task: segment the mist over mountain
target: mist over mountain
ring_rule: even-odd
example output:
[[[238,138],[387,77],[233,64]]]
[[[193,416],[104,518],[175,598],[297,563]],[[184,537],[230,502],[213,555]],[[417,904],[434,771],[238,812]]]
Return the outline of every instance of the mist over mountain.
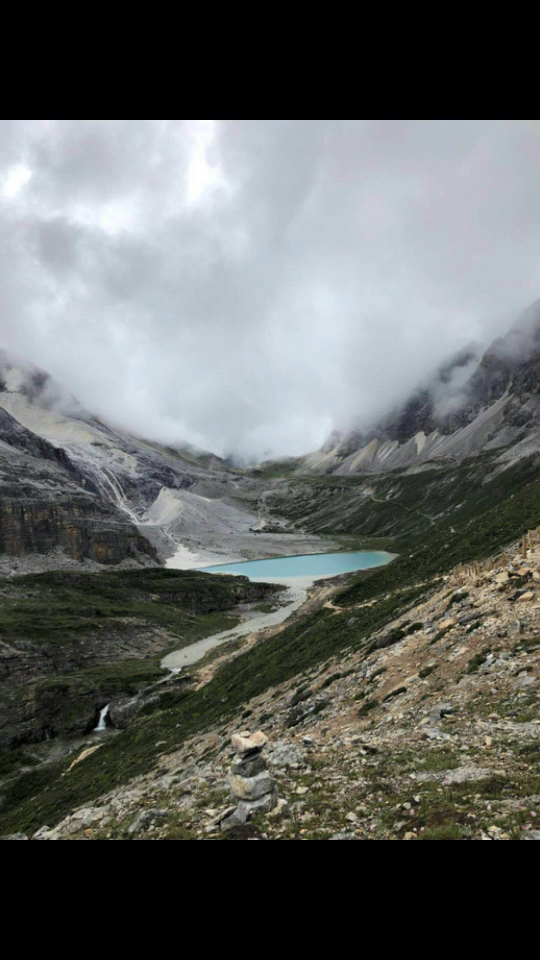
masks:
[[[499,450],[501,460],[507,461],[528,455],[540,449],[540,408],[538,402],[540,383],[540,300],[526,310],[504,336],[497,338],[483,355],[478,355],[478,346],[472,345],[455,354],[409,396],[404,403],[371,424],[368,430],[333,431],[319,451],[299,460],[298,471],[351,473],[387,470],[424,463],[431,465],[447,459],[462,459],[487,451]]]
[[[0,346],[46,370],[93,414],[134,434],[168,444],[189,443],[242,463],[280,455],[301,455],[320,446],[333,430],[366,429],[401,404],[451,356],[473,340],[484,351],[539,294],[538,250],[540,143],[536,121],[520,120],[29,120],[3,120],[0,125]]]

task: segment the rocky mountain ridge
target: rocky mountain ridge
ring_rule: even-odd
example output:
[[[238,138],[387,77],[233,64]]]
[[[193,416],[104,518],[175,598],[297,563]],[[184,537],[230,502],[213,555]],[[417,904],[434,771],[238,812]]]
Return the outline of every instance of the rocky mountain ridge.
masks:
[[[6,572],[17,572],[20,564],[27,570],[27,557],[32,558],[38,568],[45,562],[53,565],[75,563],[113,564],[130,563],[136,565],[154,564],[158,561],[154,548],[110,501],[100,497],[95,483],[85,476],[65,451],[27,429],[6,411],[0,408],[0,564]]]
[[[480,359],[473,347],[466,348],[441,367],[430,382],[416,392],[402,407],[384,418],[369,431],[334,432],[320,451],[299,459],[297,473],[335,473],[339,475],[405,469],[452,460],[457,461],[489,451],[497,452],[503,464],[540,450],[540,300],[524,313],[507,335],[496,340]]]

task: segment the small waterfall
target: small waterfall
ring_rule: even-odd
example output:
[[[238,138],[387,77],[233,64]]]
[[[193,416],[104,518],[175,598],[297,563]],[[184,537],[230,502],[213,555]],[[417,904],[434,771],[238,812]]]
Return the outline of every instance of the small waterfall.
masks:
[[[105,731],[107,727],[106,720],[108,714],[109,708],[109,703],[100,711],[98,723],[92,732],[101,732]]]

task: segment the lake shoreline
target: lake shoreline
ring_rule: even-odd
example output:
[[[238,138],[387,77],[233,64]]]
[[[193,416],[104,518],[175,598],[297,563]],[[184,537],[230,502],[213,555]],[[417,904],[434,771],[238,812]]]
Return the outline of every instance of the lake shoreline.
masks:
[[[235,628],[202,639],[190,645],[170,653],[161,660],[161,668],[175,672],[180,672],[182,668],[198,662],[211,650],[240,637],[253,635],[269,627],[281,624],[305,603],[308,598],[308,591],[319,581],[329,579],[367,569],[375,569],[392,561],[397,555],[382,551],[357,551],[356,553],[378,558],[385,557],[381,562],[339,571],[315,572],[308,575],[289,576],[283,577],[268,575],[261,577],[248,577],[253,582],[263,582],[279,584],[286,587],[289,593],[289,601],[281,604],[277,609],[246,620]],[[301,561],[324,557],[351,557],[355,555],[350,552],[328,554],[295,555],[255,561],[244,561],[234,564],[215,565],[218,567],[239,567],[246,563],[250,565],[278,563],[296,558]],[[213,569],[215,575],[229,575],[234,571]],[[210,572],[208,567],[205,572]]]
[[[288,580],[308,577],[316,579],[356,572],[386,565],[397,556],[384,550],[359,550],[355,551],[337,551],[305,554],[297,554],[254,560],[245,560],[199,567],[198,571],[220,574],[247,575],[249,579],[274,581],[283,578]]]

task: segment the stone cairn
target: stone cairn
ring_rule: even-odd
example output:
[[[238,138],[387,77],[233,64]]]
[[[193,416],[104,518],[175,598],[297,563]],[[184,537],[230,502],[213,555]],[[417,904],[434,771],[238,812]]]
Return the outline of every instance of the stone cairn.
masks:
[[[237,806],[221,821],[221,829],[226,830],[245,823],[255,814],[269,812],[278,805],[277,783],[267,770],[266,761],[262,753],[267,741],[265,734],[260,731],[253,734],[243,731],[232,736],[231,741],[235,755],[227,780]]]

